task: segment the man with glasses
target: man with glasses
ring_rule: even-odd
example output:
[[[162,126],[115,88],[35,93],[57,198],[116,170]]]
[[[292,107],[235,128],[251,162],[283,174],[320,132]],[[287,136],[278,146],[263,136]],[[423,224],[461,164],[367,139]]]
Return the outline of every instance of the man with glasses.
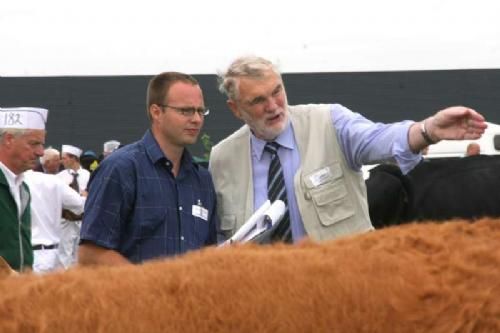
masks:
[[[79,262],[85,265],[92,264],[115,265],[137,263],[160,257],[175,255],[216,243],[216,233],[218,222],[216,211],[216,199],[212,180],[207,170],[193,163],[191,155],[185,147],[196,142],[208,111],[205,107],[202,91],[196,79],[186,74],[174,72],[166,72],[153,77],[149,83],[147,94],[147,114],[152,125],[140,141],[125,146],[107,157],[94,172],[88,188],[89,192],[82,226]]]
[[[211,152],[210,165],[217,193],[218,207],[222,233],[229,237],[268,199],[279,198],[285,202],[287,207],[283,220],[271,238],[288,242],[297,241],[307,236],[315,240],[325,240],[373,229],[368,212],[365,184],[360,171],[362,165],[377,161],[388,160],[397,162],[405,174],[422,159],[419,152],[428,145],[443,139],[478,139],[487,126],[482,116],[474,110],[464,107],[447,108],[420,122],[407,121],[391,124],[374,123],[338,104],[314,104],[289,107],[281,74],[269,60],[256,57],[245,57],[235,60],[220,78],[220,90],[228,96],[227,104],[235,116],[247,124],[214,147]]]

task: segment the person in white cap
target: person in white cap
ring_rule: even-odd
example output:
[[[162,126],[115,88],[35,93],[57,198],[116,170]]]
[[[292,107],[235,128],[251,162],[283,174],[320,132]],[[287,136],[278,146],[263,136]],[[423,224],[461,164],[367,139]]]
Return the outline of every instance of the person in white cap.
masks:
[[[103,158],[105,158],[108,156],[117,149],[119,148],[120,144],[120,142],[116,140],[109,140],[111,141],[106,141],[103,145]]]
[[[33,252],[31,242],[31,228],[30,195],[28,187],[24,182],[23,172],[35,167],[39,158],[43,153],[46,133],[45,126],[48,114],[48,110],[41,108],[18,107],[20,108],[0,108],[0,254],[12,268],[18,271],[30,270],[33,263]]]
[[[78,194],[58,177],[56,175],[35,171],[29,170],[24,173],[25,181],[29,187],[31,195],[31,221],[32,227],[31,240],[34,253],[33,270],[36,273],[48,273],[63,268],[58,251],[62,229],[61,218],[63,208],[71,211],[75,214],[82,214],[85,202],[85,198]]]
[[[68,210],[63,210],[63,214],[61,235],[61,239],[59,245],[59,254],[61,262],[66,269],[75,264],[77,260],[77,256],[82,215],[77,215]],[[65,170],[61,171],[58,175],[68,185],[81,195],[86,195],[87,186],[90,176],[90,172],[81,167],[80,158],[82,151],[80,148],[70,145],[63,145],[61,150],[62,154],[62,160]]]

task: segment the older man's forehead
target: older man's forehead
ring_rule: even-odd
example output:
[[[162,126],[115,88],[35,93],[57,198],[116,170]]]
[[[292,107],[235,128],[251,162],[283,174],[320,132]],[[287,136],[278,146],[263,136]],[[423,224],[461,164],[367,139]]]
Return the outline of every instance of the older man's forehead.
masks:
[[[244,77],[240,78],[239,83],[239,95],[240,99],[244,100],[249,101],[262,96],[265,97],[269,95],[277,88],[283,85],[282,78],[272,71],[268,71],[263,77],[254,78],[250,77]]]
[[[24,135],[27,138],[34,140],[41,139],[45,140],[46,132],[45,130],[37,129],[35,130],[27,130]]]

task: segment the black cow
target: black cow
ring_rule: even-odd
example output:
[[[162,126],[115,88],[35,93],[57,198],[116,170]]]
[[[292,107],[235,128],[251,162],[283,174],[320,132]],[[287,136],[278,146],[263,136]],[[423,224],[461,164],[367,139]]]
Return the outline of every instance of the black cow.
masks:
[[[478,155],[461,158],[435,159],[424,160],[405,176],[394,166],[382,165],[370,170],[370,178],[366,181],[371,220],[375,228],[417,220],[446,220],[457,217],[468,219],[474,219],[485,216],[500,217],[500,197],[497,193],[500,189],[500,156]]]
[[[407,218],[414,220],[426,220],[430,219],[445,220],[456,217],[474,219],[485,216],[500,217],[500,197],[498,193],[500,189],[500,156],[482,155],[466,157],[458,158],[425,160],[410,172],[408,176],[414,187],[414,194],[413,201]]]
[[[403,174],[397,165],[387,164],[381,164],[371,169],[369,178],[365,181],[367,189],[367,194],[370,218],[373,225],[376,229],[391,225],[396,225],[407,219],[408,212],[413,198],[413,190],[412,185],[408,178]]]

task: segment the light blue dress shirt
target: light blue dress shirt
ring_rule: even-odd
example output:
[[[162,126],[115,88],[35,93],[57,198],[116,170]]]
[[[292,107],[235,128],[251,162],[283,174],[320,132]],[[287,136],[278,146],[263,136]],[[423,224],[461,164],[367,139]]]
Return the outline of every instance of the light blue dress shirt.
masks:
[[[339,104],[331,104],[331,115],[339,143],[349,166],[356,171],[360,171],[362,165],[375,163],[386,160],[397,162],[404,174],[409,171],[422,159],[421,155],[411,152],[408,142],[408,130],[414,121],[405,121],[389,124],[375,123]],[[293,181],[294,176],[300,165],[300,158],[295,139],[293,128],[290,122],[285,130],[274,140],[281,145],[278,154],[282,165],[287,193],[293,239],[295,243],[306,235],[301,215],[298,208]],[[268,199],[267,192],[267,175],[271,158],[269,153],[263,151],[266,141],[259,139],[251,134],[251,145],[253,172],[254,196],[254,209],[258,208]],[[325,147],[328,147],[328,143],[324,142]]]

